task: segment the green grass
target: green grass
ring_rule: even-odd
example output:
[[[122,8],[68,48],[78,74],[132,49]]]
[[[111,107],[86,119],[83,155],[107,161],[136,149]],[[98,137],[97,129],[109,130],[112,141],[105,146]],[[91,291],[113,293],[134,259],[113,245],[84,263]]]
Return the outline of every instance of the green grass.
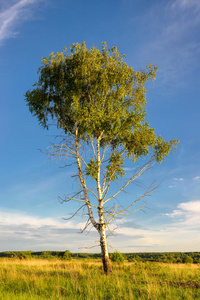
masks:
[[[192,265],[174,266],[155,263],[127,263],[123,265],[114,264],[112,275],[107,276],[102,273],[102,267],[100,262],[88,261],[83,263],[77,260],[73,260],[69,262],[41,260],[26,260],[0,259],[0,299],[5,300],[26,300],[46,299],[50,300],[63,299],[90,299],[94,300],[103,299],[107,300],[112,299],[120,299],[124,300],[139,299],[145,299],[160,300],[164,299],[173,300],[183,299],[187,300],[200,299],[200,267]]]

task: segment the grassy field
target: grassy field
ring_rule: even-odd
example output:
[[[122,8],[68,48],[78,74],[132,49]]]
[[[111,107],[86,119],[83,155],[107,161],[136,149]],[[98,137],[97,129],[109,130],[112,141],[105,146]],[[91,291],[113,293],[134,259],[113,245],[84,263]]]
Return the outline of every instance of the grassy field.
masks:
[[[53,261],[43,260],[26,260],[0,259],[0,300],[27,300],[46,299],[50,300],[63,299],[90,299],[94,300],[103,299],[125,299],[129,300],[134,299],[147,299],[156,300],[169,299],[174,300],[183,299],[187,300],[200,299],[200,266],[196,265],[170,265],[155,263],[144,263],[140,262],[134,263],[126,263],[122,265],[113,264],[113,275],[105,276],[102,272],[101,261],[89,261],[74,260],[67,262],[57,260]]]

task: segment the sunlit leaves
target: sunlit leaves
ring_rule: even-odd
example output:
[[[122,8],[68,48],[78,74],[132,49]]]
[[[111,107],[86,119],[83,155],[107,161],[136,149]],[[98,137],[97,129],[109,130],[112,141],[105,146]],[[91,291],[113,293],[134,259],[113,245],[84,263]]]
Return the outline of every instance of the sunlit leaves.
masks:
[[[98,166],[98,165],[97,161],[93,161],[95,160],[91,157],[89,162],[86,168],[85,173],[87,176],[91,176],[93,179],[97,180]]]
[[[122,177],[126,174],[125,173],[122,167],[124,163],[124,160],[121,154],[117,152],[113,152],[110,157],[108,165],[106,166],[107,172],[107,180],[111,180],[114,181],[116,180],[118,176]]]
[[[175,150],[179,141],[177,140],[171,140],[168,142],[164,142],[162,137],[160,136],[159,136],[156,141],[155,150],[155,154],[157,162],[161,162],[165,157],[166,156],[168,155],[170,151],[172,152],[174,148]]]
[[[150,64],[143,70],[136,71],[124,62],[125,55],[120,55],[116,47],[108,48],[104,41],[101,52],[94,46],[88,49],[85,43],[79,44],[71,44],[69,54],[66,47],[62,52],[50,54],[49,58],[42,58],[42,65],[39,70],[40,77],[33,90],[26,93],[26,100],[31,111],[38,119],[42,126],[48,128],[50,119],[54,119],[58,127],[64,130],[66,134],[73,134],[78,127],[79,140],[84,140],[92,138],[97,139],[101,136],[100,142],[101,148],[110,145],[114,154],[117,149],[124,149],[124,153],[134,160],[136,160],[140,157],[150,154],[155,156],[158,162],[162,161],[172,148],[176,146],[177,141],[166,142],[160,137],[157,138],[155,132],[145,120],[146,114],[145,108],[146,102],[146,90],[145,83],[149,80],[155,81],[157,68]],[[108,174],[112,173],[110,169],[111,167],[115,169],[115,174],[121,176],[120,170],[114,162],[114,156],[109,163],[107,168]],[[87,174],[95,178],[95,169],[94,162],[90,161],[87,171]]]

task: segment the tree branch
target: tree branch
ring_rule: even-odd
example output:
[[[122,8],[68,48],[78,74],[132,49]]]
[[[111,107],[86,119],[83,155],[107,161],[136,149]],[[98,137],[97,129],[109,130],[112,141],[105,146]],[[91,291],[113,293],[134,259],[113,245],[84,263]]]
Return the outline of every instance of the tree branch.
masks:
[[[150,161],[146,163],[143,167],[139,168],[139,171],[135,174],[134,172],[134,175],[126,182],[122,188],[117,191],[114,195],[105,200],[104,199],[104,203],[105,203],[117,196],[122,190],[125,190],[123,189],[137,178],[140,176],[151,167],[152,167],[154,163],[155,157],[153,156],[151,160],[148,160]]]
[[[91,222],[96,229],[98,228],[98,225],[93,216],[93,213],[91,207],[91,203],[90,203],[87,191],[86,183],[84,178],[84,174],[82,172],[81,166],[81,162],[79,154],[78,134],[78,129],[77,124],[75,124],[76,128],[75,135],[75,146],[76,158],[78,169],[78,173],[81,185],[83,188],[84,193],[85,197],[85,203],[87,204],[88,210],[89,215]]]
[[[65,220],[70,220],[71,219],[83,208],[86,204],[82,205],[71,217],[67,218],[61,218]]]
[[[107,222],[106,226],[107,226],[117,217],[115,216],[122,215],[129,215],[134,213],[139,210],[140,210],[145,206],[146,202],[145,200],[144,204],[137,209],[131,212],[123,213],[126,211],[127,211],[135,204],[143,198],[150,194],[151,193],[156,189],[155,183],[153,183],[146,191],[144,194],[133,202],[126,208],[122,210],[121,210],[115,214],[113,214],[113,217]]]

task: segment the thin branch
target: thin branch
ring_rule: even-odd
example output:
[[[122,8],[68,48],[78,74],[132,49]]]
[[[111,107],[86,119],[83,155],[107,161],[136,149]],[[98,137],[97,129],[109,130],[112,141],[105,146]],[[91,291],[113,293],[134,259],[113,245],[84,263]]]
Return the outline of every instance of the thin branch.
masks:
[[[98,196],[96,195],[94,191],[92,191],[92,189],[87,188],[87,190],[93,194],[96,198],[98,201]]]
[[[118,227],[117,225],[114,229],[113,227],[113,230],[109,230],[109,232],[106,236],[106,240],[109,236],[112,236],[110,235],[114,236],[114,230],[115,232],[118,228]]]
[[[87,169],[88,165],[80,154],[79,155],[81,160],[84,164]]]
[[[73,218],[86,204],[82,205],[71,217],[67,218],[61,218],[64,220],[69,220]]]
[[[71,197],[66,197],[70,200],[77,201],[78,202],[82,202],[86,203],[86,204],[91,206],[97,209],[97,206],[94,205],[89,202],[91,201],[84,199],[84,200]]]
[[[107,247],[108,246],[113,249],[114,249],[111,245],[107,243]]]
[[[134,213],[139,210],[141,210],[144,206],[145,208],[146,202],[147,201],[145,201],[142,206],[132,212],[128,213],[122,213],[120,212],[116,215],[129,215]],[[129,208],[131,207],[127,208],[127,211]],[[125,209],[124,211],[126,211]]]
[[[72,166],[77,163],[75,162],[72,163],[67,165],[68,164],[59,166],[59,168],[63,168],[67,167]]]
[[[90,247],[79,247],[79,249],[91,249],[97,247],[101,246],[100,245],[99,243],[99,245],[95,245]]]
[[[107,226],[117,217],[115,216],[122,215],[129,215],[134,213],[139,210],[140,210],[145,206],[146,202],[145,200],[144,204],[137,209],[131,212],[123,213],[126,211],[127,211],[135,204],[143,198],[145,197],[151,193],[157,188],[155,186],[153,189],[154,184],[152,184],[142,196],[137,199],[130,205],[126,208],[113,215],[113,217],[107,222],[106,226]]]
[[[91,136],[91,145],[93,150],[93,154],[94,154],[96,161],[97,159],[97,157],[96,153],[93,142],[93,138]]]
[[[105,154],[106,152],[109,147],[107,144],[103,149],[103,151],[101,159],[101,165],[103,162],[103,158],[104,160]]]
[[[117,217],[115,216],[122,215],[129,215],[134,213],[139,210],[140,210],[145,206],[146,202],[144,202],[144,204],[140,207],[132,212],[124,214],[123,212],[122,214],[120,210],[120,212],[115,214],[109,221],[106,225],[106,227]]]
[[[81,233],[83,233],[91,223],[90,220],[91,219],[88,219],[85,225],[85,226],[81,231]]]
[[[115,206],[110,212],[108,211],[109,214],[104,217],[108,218],[114,215],[117,209],[117,205],[115,205]]]
[[[151,160],[148,160],[150,161],[146,163],[143,167],[139,168],[139,171],[135,174],[134,172],[134,175],[126,182],[122,188],[117,191],[114,195],[105,200],[104,199],[104,203],[108,202],[110,200],[115,197],[128,185],[140,176],[151,167],[152,167],[154,163],[153,162],[155,159],[154,155]]]
[[[109,170],[107,170],[104,176],[104,178],[102,188],[102,193],[104,193],[107,187],[105,189],[106,182],[108,171]],[[107,184],[107,186],[108,186],[108,185]],[[107,194],[107,193],[106,192],[106,194]]]

